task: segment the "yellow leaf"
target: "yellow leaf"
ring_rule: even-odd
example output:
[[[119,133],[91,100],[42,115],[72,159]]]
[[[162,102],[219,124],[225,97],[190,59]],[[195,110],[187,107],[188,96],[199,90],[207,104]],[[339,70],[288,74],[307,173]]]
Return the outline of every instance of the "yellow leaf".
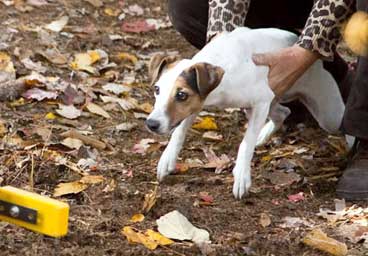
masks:
[[[303,243],[307,245],[325,252],[327,252],[332,255],[339,256],[343,256],[347,255],[348,252],[346,244],[338,241],[334,239],[327,236],[322,230],[318,229],[314,229],[305,236],[302,240]]]
[[[86,189],[89,186],[86,184],[84,184],[78,181],[75,182],[63,183],[58,184],[54,191],[54,197],[56,197],[68,194],[76,194]]]
[[[77,70],[82,70],[87,71],[91,73],[93,73],[95,72],[95,68],[91,66],[94,62],[93,60],[97,57],[93,55],[95,54],[82,53],[78,53],[77,55],[76,53],[74,60],[70,65],[72,69]],[[92,54],[92,58],[91,56]]]
[[[20,98],[17,100],[11,102],[10,105],[12,107],[16,107],[25,105],[26,103],[24,99],[25,98],[20,97],[22,98]]]
[[[4,52],[0,52],[0,71],[3,71],[9,73],[15,74],[15,69],[13,64],[9,55]]]
[[[196,129],[209,130],[218,130],[218,127],[216,123],[215,122],[214,118],[210,117],[204,117],[200,122],[193,125],[192,128]]]
[[[158,245],[155,241],[150,239],[149,237],[142,233],[138,231],[135,231],[132,227],[128,226],[127,226],[123,228],[122,233],[123,234],[127,237],[128,242],[133,243],[138,243],[142,244],[149,249],[152,250],[156,249]]]
[[[142,214],[134,214],[130,220],[130,221],[134,223],[141,222],[145,219],[145,216]]]
[[[52,120],[54,120],[56,118],[55,114],[54,114],[51,112],[50,112],[45,115],[45,119]]]
[[[272,158],[272,156],[268,155],[267,156],[263,156],[261,159],[262,162],[267,162],[271,160]]]
[[[129,61],[133,63],[134,64],[136,64],[138,60],[136,56],[132,54],[124,52],[122,52],[118,54],[118,58],[119,58],[123,61]]]
[[[88,51],[88,54],[91,58],[91,62],[92,62],[91,64],[95,63],[101,59],[101,57],[98,51]]]
[[[90,102],[90,103],[87,104],[86,108],[87,108],[89,112],[102,116],[106,118],[111,118],[111,117],[106,111],[96,104]]]
[[[148,229],[145,233],[150,239],[154,241],[160,245],[164,246],[169,245],[174,243],[174,241],[164,236],[158,232],[156,232],[150,229]]]
[[[105,14],[109,16],[115,17],[119,15],[120,11],[120,9],[116,9],[114,10],[111,8],[105,8],[104,11]]]

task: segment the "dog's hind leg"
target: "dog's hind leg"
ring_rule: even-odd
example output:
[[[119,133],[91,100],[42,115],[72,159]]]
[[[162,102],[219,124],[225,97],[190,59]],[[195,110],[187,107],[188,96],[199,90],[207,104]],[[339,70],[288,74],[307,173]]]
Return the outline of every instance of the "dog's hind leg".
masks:
[[[269,120],[263,127],[257,139],[257,143],[256,146],[261,146],[265,144],[275,132],[279,130],[285,120],[290,114],[291,113],[290,109],[278,103],[273,103],[270,109],[269,116]]]

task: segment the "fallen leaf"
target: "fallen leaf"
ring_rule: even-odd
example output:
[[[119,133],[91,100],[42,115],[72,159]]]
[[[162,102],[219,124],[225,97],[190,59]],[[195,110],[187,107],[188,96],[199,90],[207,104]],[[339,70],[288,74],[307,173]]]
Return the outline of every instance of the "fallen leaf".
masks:
[[[59,109],[56,109],[56,112],[60,115],[66,118],[71,119],[75,119],[82,115],[81,114],[83,112],[76,108],[72,105],[67,106],[62,104],[59,104]]]
[[[79,193],[84,190],[88,187],[88,184],[84,184],[78,181],[75,182],[63,183],[58,184],[54,191],[53,197],[57,197],[69,194],[75,194]]]
[[[79,183],[80,182],[84,184],[97,184],[102,182],[106,179],[102,176],[98,175],[86,175],[88,176],[84,176],[80,179]]]
[[[166,237],[173,239],[180,240],[190,240],[197,244],[205,243],[210,242],[209,234],[206,230],[197,228],[190,223],[187,218],[178,211],[174,210],[175,211],[170,212],[165,215],[160,217],[156,222],[158,227],[158,231]]]
[[[221,141],[223,140],[223,136],[222,135],[217,133],[217,132],[212,131],[208,131],[204,133],[202,137],[205,139],[216,141]]]
[[[96,104],[95,104],[91,102],[87,104],[86,107],[87,108],[89,112],[102,116],[106,118],[111,118],[111,117],[106,111]]]
[[[214,199],[211,195],[210,196],[208,192],[200,192],[199,194],[199,198],[203,201],[198,204],[202,205],[213,205],[214,201]]]
[[[131,15],[136,16],[140,16],[144,14],[144,11],[142,7],[136,4],[132,4],[134,5],[131,5],[124,11]]]
[[[182,172],[186,172],[188,171],[190,167],[189,164],[185,163],[176,163],[175,171],[176,170],[179,172],[184,173]]]
[[[158,243],[153,240],[149,237],[142,233],[138,231],[135,231],[132,227],[128,226],[127,226],[123,228],[122,232],[126,237],[129,243],[137,243],[142,244],[147,248],[151,250],[157,249]]]
[[[218,158],[214,151],[210,148],[205,147],[202,149],[208,161],[208,163],[200,167],[207,168],[215,168],[215,173],[220,173],[225,169],[229,167],[232,163],[231,159],[227,156],[228,155],[223,154],[219,157]]]
[[[141,222],[145,219],[145,216],[142,214],[135,214],[131,217],[130,221],[134,223]]]
[[[117,95],[119,95],[123,93],[131,91],[131,87],[115,83],[107,83],[106,85],[102,86],[103,89],[107,91],[111,92]]]
[[[95,7],[98,8],[98,7],[102,7],[104,4],[102,0],[83,0],[89,3]]]
[[[193,125],[192,128],[196,129],[211,130],[218,130],[218,127],[213,117],[204,117],[200,122]]]
[[[140,105],[139,108],[143,111],[147,113],[151,113],[153,109],[153,106],[149,103],[144,103]]]
[[[29,57],[27,58],[21,59],[21,62],[27,69],[35,71],[41,73],[45,73],[47,70],[47,68],[43,66],[41,62],[36,62],[32,61]]]
[[[265,172],[261,175],[265,178],[269,180],[272,184],[280,186],[288,186],[292,184],[300,181],[301,179],[300,175],[294,172],[287,173],[277,170],[276,170],[272,172]]]
[[[4,83],[8,81],[12,81],[16,79],[15,69],[10,57],[7,53],[3,52],[0,51],[0,83]]]
[[[138,21],[128,22],[123,22],[122,27],[122,31],[125,32],[136,33],[147,32],[156,30],[155,26],[153,25],[148,24],[146,20],[136,20]]]
[[[122,61],[128,61],[134,64],[136,64],[138,62],[138,58],[134,55],[129,53],[123,52],[122,52],[118,54],[118,58]]]
[[[86,53],[79,53],[75,55],[74,60],[70,65],[72,69],[77,70],[88,71],[86,72],[92,73],[92,74],[96,72],[96,69],[90,65],[94,64],[93,59],[90,54]]]
[[[134,145],[132,151],[135,153],[142,154],[142,155],[146,154],[149,149],[150,148],[152,144],[157,143],[158,142],[153,139],[147,138],[148,139],[143,139],[138,143]]]
[[[129,122],[125,122],[115,126],[115,129],[118,131],[130,131],[139,125],[136,123]]]
[[[360,224],[355,223],[349,224],[351,223],[344,223],[337,228],[337,233],[345,238],[349,239],[350,241],[354,243],[358,243],[363,241],[367,242],[368,240],[368,226]]]
[[[312,247],[313,248],[329,253],[336,256],[343,256],[347,255],[348,252],[346,244],[340,242],[327,236],[323,231],[319,229],[314,229],[316,230],[313,230],[304,237],[302,241],[305,244]]]
[[[142,212],[147,213],[150,211],[155,204],[157,200],[158,194],[158,186],[155,186],[154,190],[150,193],[146,194],[144,200],[142,208]]]
[[[45,28],[54,32],[58,32],[62,31],[65,26],[68,22],[69,21],[69,17],[67,16],[63,16],[58,20],[54,21],[49,24],[45,26]]]
[[[32,6],[40,7],[41,6],[49,5],[49,3],[45,0],[27,0],[26,3]]]
[[[105,14],[112,17],[116,17],[120,14],[120,10],[119,9],[105,8],[104,11]]]
[[[115,97],[107,96],[100,95],[101,100],[106,103],[118,103],[122,109],[126,111],[132,109],[136,108],[136,102],[131,98],[126,99],[120,98]]]
[[[45,119],[52,120],[54,120],[56,118],[55,114],[54,114],[51,112],[50,112],[45,115]]]
[[[150,239],[154,241],[160,245],[165,246],[173,244],[175,242],[170,239],[164,236],[158,232],[156,232],[150,229],[148,229],[145,233]]]
[[[299,193],[291,195],[288,195],[288,200],[291,202],[296,202],[303,201],[305,199],[304,194],[303,192],[299,192]]]
[[[42,56],[46,59],[51,63],[55,64],[60,65],[66,64],[68,60],[66,56],[65,56],[55,49],[51,48],[47,48],[46,50],[42,51],[37,51],[38,54]]]
[[[46,91],[38,88],[33,88],[29,90],[22,94],[23,97],[27,99],[34,99],[38,101],[41,101],[45,99],[56,99],[58,96],[59,95],[55,92]]]
[[[66,138],[60,143],[67,147],[71,149],[78,149],[82,146],[84,145],[82,141],[78,139],[72,138]]]
[[[309,222],[305,220],[298,217],[291,217],[287,216],[287,217],[282,218],[283,222],[280,226],[280,227],[285,228],[298,228],[302,226],[308,227],[312,227],[313,226],[312,223]]]
[[[259,222],[262,227],[264,228],[270,225],[271,225],[271,220],[268,214],[264,213],[261,213],[260,216]]]

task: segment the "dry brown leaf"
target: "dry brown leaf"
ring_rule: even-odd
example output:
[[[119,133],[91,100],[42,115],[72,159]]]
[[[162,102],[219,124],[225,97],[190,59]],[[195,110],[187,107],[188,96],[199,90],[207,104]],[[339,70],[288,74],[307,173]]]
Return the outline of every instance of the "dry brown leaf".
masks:
[[[209,162],[203,166],[201,167],[206,168],[215,168],[215,173],[220,173],[225,169],[229,167],[232,163],[231,159],[225,154],[223,154],[219,157],[218,158],[214,151],[210,148],[205,147],[203,150],[204,153]]]
[[[302,241],[305,244],[314,248],[331,254],[337,256],[343,256],[347,255],[348,252],[346,244],[340,242],[327,236],[323,231],[319,229],[314,229],[316,230],[313,230],[304,237]]]
[[[134,223],[141,222],[145,219],[145,216],[144,215],[139,213],[140,214],[135,214],[131,217],[130,221]]]
[[[78,149],[82,146],[84,145],[82,141],[78,139],[67,137],[69,138],[65,138],[61,143],[63,145],[71,149]]]
[[[155,204],[157,200],[158,192],[158,186],[155,186],[154,190],[150,193],[146,194],[144,200],[142,208],[142,212],[147,213],[150,211]]]
[[[88,184],[84,184],[78,181],[75,182],[63,183],[58,184],[54,191],[53,197],[57,197],[69,194],[75,194],[79,193],[84,190],[88,188]]]
[[[96,104],[95,104],[91,102],[87,104],[86,107],[87,108],[89,112],[102,116],[106,118],[111,118],[111,117],[106,111]]]
[[[69,119],[75,119],[82,115],[82,113],[83,112],[72,105],[66,106],[68,105],[59,104],[59,109],[54,110],[59,114],[59,115]]]
[[[259,222],[262,227],[264,228],[269,226],[270,224],[271,226],[271,219],[267,213],[261,213],[260,216]]]
[[[142,233],[136,230],[129,226],[123,227],[122,234],[125,235],[129,243],[137,243],[142,244],[147,248],[151,250],[152,250],[156,249],[158,245],[155,241],[150,239],[149,237]]]

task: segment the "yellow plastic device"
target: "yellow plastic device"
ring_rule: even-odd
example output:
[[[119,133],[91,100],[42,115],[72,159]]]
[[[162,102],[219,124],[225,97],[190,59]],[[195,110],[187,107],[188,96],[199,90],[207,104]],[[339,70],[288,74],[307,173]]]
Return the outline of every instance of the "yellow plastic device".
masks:
[[[0,220],[2,220],[49,236],[56,237],[60,237],[67,234],[68,228],[69,204],[34,193],[9,186],[4,187],[0,187]]]

